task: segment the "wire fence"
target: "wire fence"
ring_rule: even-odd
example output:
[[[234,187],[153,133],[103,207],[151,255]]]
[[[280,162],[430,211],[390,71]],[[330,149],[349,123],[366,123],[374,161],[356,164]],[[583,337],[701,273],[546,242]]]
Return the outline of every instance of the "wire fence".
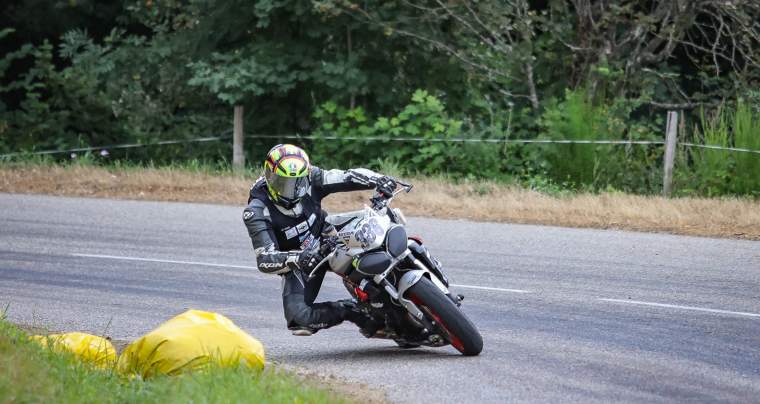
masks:
[[[690,143],[682,142],[677,144],[679,145],[689,147],[720,150],[739,152],[744,152],[751,153],[760,154],[760,150],[755,150],[743,148],[725,147],[721,146],[709,145],[705,145]]]
[[[192,143],[210,142],[231,139],[232,134],[225,135],[187,139],[176,139],[144,143],[135,143],[108,145],[100,146],[82,147],[66,149],[37,151],[16,152],[4,154],[0,154],[0,158],[4,158],[34,155],[50,155],[97,151],[119,149],[139,148],[157,146]]]
[[[334,140],[372,142],[423,142],[476,143],[505,144],[587,144],[610,145],[664,145],[665,141],[651,140],[582,140],[560,139],[520,139],[498,138],[429,138],[409,137],[355,136],[325,136],[290,134],[252,134],[244,137],[251,139],[286,139],[309,140]],[[0,158],[6,158],[35,155],[50,155],[120,149],[139,148],[191,143],[198,143],[228,140],[232,138],[231,132],[214,136],[186,139],[175,139],[144,143],[132,143],[72,148],[68,149],[19,152],[0,154]],[[679,142],[678,146],[760,154],[760,150],[712,145],[706,145],[684,142]]]
[[[658,145],[664,144],[664,141],[644,141],[622,140],[580,140],[526,139],[490,138],[485,139],[481,138],[426,138],[404,137],[393,137],[371,136],[362,137],[352,136],[326,136],[304,135],[291,134],[289,135],[252,135],[246,136],[247,138],[274,139],[292,139],[315,140],[343,140],[354,141],[419,142],[430,142],[434,143],[439,142],[464,143],[487,143],[506,144],[510,143],[519,144],[605,144],[622,145],[627,144]]]

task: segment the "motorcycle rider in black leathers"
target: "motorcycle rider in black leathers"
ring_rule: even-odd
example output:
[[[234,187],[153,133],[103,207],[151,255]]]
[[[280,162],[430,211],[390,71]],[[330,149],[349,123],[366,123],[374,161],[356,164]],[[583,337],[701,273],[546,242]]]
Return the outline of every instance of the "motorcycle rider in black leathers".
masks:
[[[347,320],[357,324],[365,336],[371,336],[379,326],[357,308],[353,300],[314,303],[326,272],[321,270],[309,280],[309,273],[323,258],[319,252],[320,236],[331,227],[325,220],[327,214],[321,207],[321,200],[331,193],[373,189],[389,197],[396,188],[396,182],[392,178],[364,169],[356,169],[366,181],[357,180],[346,170],[323,170],[310,164],[308,156],[301,148],[287,144],[274,146],[267,155],[264,165],[264,173],[251,188],[247,206],[243,213],[243,219],[249,233],[256,256],[258,269],[262,272],[281,276],[284,313],[288,328],[296,335],[309,335],[321,329],[331,327]]]

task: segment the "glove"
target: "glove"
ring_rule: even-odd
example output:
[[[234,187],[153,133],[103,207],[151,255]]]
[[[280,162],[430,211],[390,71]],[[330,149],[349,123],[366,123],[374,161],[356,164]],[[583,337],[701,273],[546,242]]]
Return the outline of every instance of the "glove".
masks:
[[[319,254],[323,257],[327,256],[335,250],[337,243],[337,236],[331,236],[329,237],[323,237],[321,245],[319,249]]]
[[[396,181],[392,177],[386,176],[380,176],[376,181],[376,189],[379,193],[388,198],[392,197],[397,185]]]
[[[318,251],[312,250],[305,250],[300,252],[297,263],[300,270],[305,271],[310,271],[324,258]]]

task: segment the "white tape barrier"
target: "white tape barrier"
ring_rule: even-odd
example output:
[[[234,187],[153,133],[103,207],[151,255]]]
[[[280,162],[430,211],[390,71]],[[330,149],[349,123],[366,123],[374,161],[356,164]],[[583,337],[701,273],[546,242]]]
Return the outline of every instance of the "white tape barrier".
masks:
[[[267,135],[248,135],[246,138],[257,139],[288,139],[311,140],[335,140],[352,141],[419,142],[483,143],[500,144],[588,144],[611,145],[664,145],[664,141],[628,140],[589,140],[517,139],[495,138],[488,139],[468,138],[443,138],[383,137],[329,136],[300,135],[296,134]],[[31,152],[18,152],[2,154],[0,158],[28,155],[47,155],[117,149],[122,149],[168,145],[188,143],[220,141],[230,139],[231,135],[197,138],[191,139],[178,139],[147,143],[135,143],[75,148],[62,150],[50,150]],[[738,152],[760,154],[760,150],[695,144],[691,143],[677,143],[682,146]]]

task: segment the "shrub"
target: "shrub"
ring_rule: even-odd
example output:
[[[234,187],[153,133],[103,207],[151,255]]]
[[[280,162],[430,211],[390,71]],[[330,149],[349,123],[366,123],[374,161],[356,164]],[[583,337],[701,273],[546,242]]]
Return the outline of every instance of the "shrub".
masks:
[[[563,101],[554,104],[547,108],[541,118],[543,137],[555,140],[588,140],[617,139],[621,135],[611,130],[610,114],[605,106],[595,106],[589,98],[581,92],[568,90]],[[596,184],[600,174],[604,167],[604,163],[611,150],[611,146],[602,146],[591,144],[552,144],[543,148],[549,163],[549,174],[558,182],[568,182],[577,186],[586,185],[592,186]]]
[[[740,99],[737,104],[737,108],[734,117],[733,127],[734,143],[734,147],[760,151],[760,111],[754,113],[749,104]],[[760,195],[760,154],[744,152],[734,152],[735,168],[735,174],[733,184],[733,191],[738,194],[743,194]]]
[[[417,90],[413,95],[410,103],[394,116],[377,118],[373,120],[367,117],[362,108],[347,109],[332,102],[326,102],[319,107],[314,114],[317,124],[314,134],[318,137],[313,146],[314,154],[321,163],[342,167],[357,165],[367,165],[369,161],[377,164],[378,161],[393,162],[403,171],[427,174],[449,172],[464,173],[474,169],[477,162],[468,161],[461,153],[465,149],[461,144],[445,141],[461,134],[461,121],[450,118],[445,110],[444,104],[436,97],[422,90]],[[408,140],[412,138],[424,140],[418,141]]]

